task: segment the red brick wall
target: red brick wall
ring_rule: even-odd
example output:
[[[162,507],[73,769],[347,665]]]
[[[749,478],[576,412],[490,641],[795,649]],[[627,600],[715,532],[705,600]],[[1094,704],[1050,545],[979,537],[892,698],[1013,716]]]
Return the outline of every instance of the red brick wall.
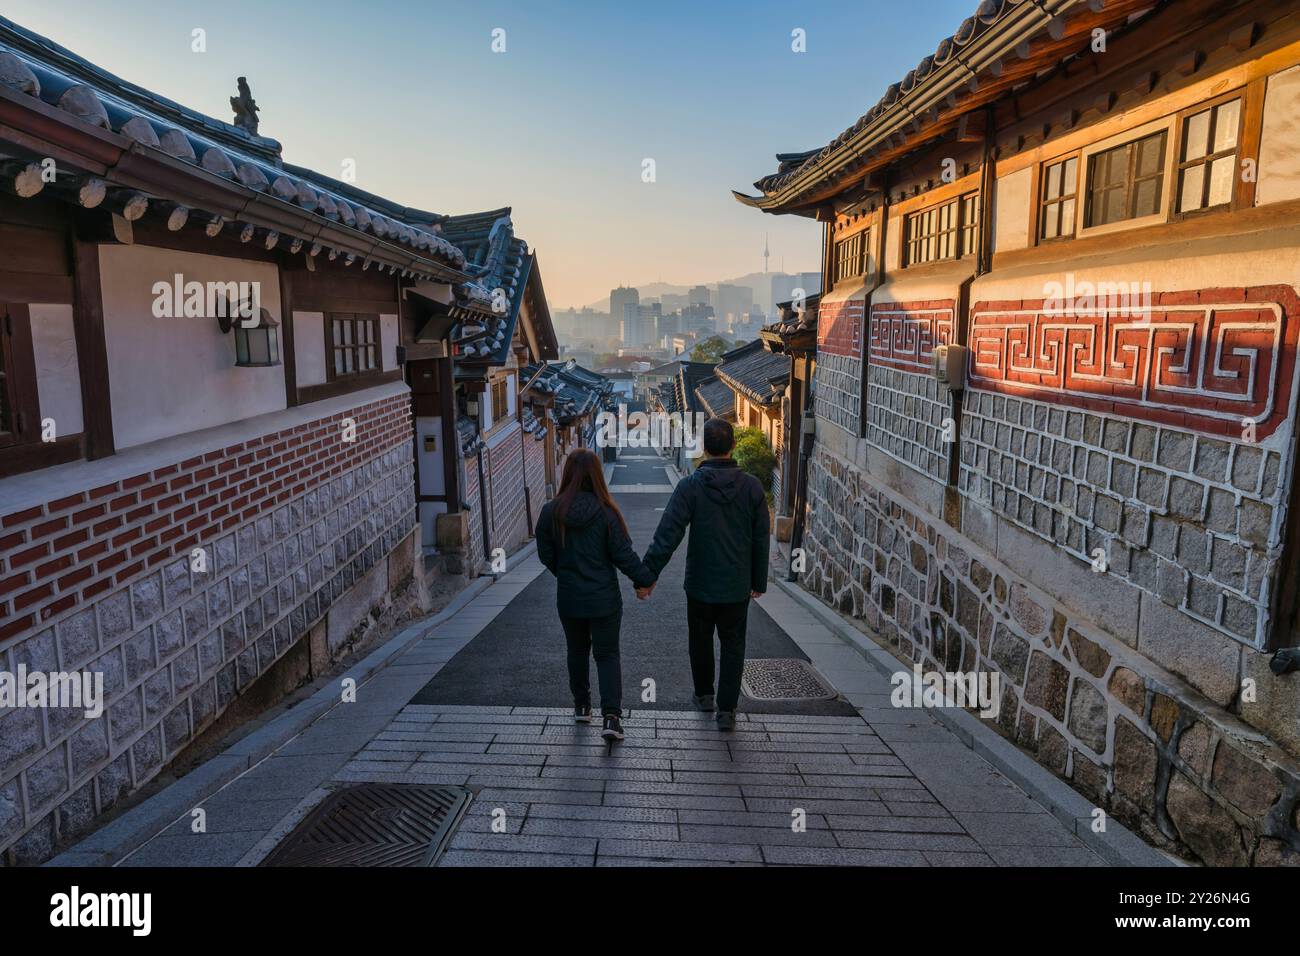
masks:
[[[489,476],[491,491],[492,536],[490,543],[493,549],[502,548],[508,555],[525,542],[528,535],[524,488],[523,452],[519,440],[520,426],[514,422],[508,428],[513,433],[502,437],[488,450]]]
[[[410,400],[402,394],[334,416],[266,435],[0,517],[0,646],[15,636],[36,627],[174,557],[206,545],[221,532],[244,523],[411,438]],[[342,418],[351,417],[356,421],[356,442],[342,442]]]
[[[333,616],[341,598],[371,571],[385,572],[387,556],[412,537],[416,524],[409,396],[401,393],[258,436],[255,419],[245,423],[247,440],[134,475],[125,469],[134,452],[123,453],[117,482],[95,484],[100,465],[75,465],[61,477],[60,488],[83,467],[88,477],[85,490],[0,517],[6,639],[0,640],[0,669],[82,671],[103,677],[104,713],[88,719],[81,708],[16,708],[0,712],[0,848],[20,862],[39,862],[157,774],[312,629],[327,616],[331,654],[344,647],[358,610],[345,605],[337,622]],[[207,565],[192,570],[190,551],[202,547]],[[355,441],[342,440],[346,418],[356,423]]]
[[[483,570],[485,559],[483,535],[482,510],[483,504],[481,500],[478,467],[478,455],[466,458],[462,461],[465,495],[469,524],[469,547],[466,557],[467,573],[476,574]]]
[[[1043,299],[979,302],[972,307],[970,380],[973,388],[985,389],[1239,439],[1244,418],[1256,420],[1258,440],[1287,425],[1297,350],[1300,345],[1300,300],[1289,285],[1150,292],[1149,313],[1142,315],[1121,314],[1105,303],[1045,303]]]
[[[526,433],[523,437],[525,464],[525,478],[528,489],[531,506],[531,525],[527,530],[530,535],[534,532],[539,513],[546,500],[545,490],[545,468],[546,444],[545,440],[538,440],[532,435]]]

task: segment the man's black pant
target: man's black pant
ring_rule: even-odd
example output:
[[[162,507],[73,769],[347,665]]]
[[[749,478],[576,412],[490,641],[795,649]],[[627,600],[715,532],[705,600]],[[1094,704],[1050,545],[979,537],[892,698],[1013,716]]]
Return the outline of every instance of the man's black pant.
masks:
[[[602,715],[621,715],[621,695],[622,685],[619,641],[622,609],[611,615],[597,618],[581,618],[560,616],[567,643],[567,658],[570,686],[576,707],[591,707],[591,696],[589,682],[589,655],[596,659]]]
[[[696,696],[715,695],[713,636],[716,630],[720,646],[720,662],[716,692],[716,703],[719,711],[734,711],[737,707],[743,673],[749,600],[733,603],[703,603],[687,596],[688,609],[689,653]]]

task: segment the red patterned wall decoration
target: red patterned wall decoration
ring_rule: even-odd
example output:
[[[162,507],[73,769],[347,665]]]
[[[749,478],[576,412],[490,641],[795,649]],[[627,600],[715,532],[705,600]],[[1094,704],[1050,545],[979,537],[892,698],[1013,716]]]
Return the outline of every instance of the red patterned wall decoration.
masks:
[[[819,307],[818,322],[818,351],[860,359],[862,355],[863,329],[865,313],[865,299],[860,297],[845,301],[824,303]]]
[[[1059,315],[1045,308],[1042,300],[978,302],[972,310],[970,386],[1241,438],[1244,419],[1256,422],[1256,438],[1266,438],[1287,421],[1295,385],[1297,339],[1300,328],[1300,299],[1292,286],[1276,285],[1246,288],[1219,288],[1152,295],[1149,315],[1133,314],[1104,304]]]
[[[931,369],[931,354],[935,346],[953,341],[955,301],[950,299],[900,303],[894,302],[872,303],[869,341],[871,363],[909,371],[928,373]]]

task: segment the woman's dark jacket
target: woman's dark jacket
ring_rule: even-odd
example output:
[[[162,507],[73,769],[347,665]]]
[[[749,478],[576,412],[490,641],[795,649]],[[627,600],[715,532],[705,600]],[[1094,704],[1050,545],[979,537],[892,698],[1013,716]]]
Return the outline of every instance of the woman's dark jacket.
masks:
[[[616,568],[629,578],[636,587],[650,586],[655,579],[636,554],[629,537],[613,509],[605,507],[592,492],[580,492],[574,498],[564,520],[563,543],[553,521],[554,502],[548,502],[541,510],[536,529],[538,553],[542,563],[558,578],[557,605],[561,616],[592,618],[609,616],[622,609],[622,600]]]

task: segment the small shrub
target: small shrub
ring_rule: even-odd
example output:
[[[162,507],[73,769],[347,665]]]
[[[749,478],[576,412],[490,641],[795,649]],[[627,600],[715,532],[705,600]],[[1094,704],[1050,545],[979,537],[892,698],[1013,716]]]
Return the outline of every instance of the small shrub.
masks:
[[[775,454],[763,432],[759,429],[752,427],[736,428],[736,445],[733,455],[739,467],[744,471],[758,478],[766,493],[771,490],[776,460]]]

